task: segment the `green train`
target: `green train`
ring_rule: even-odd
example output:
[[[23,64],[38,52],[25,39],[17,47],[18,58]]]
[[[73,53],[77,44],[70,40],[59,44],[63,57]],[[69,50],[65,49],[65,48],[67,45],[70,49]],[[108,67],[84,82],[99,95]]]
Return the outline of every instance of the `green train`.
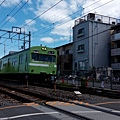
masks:
[[[44,46],[35,46],[21,51],[19,52],[9,52],[9,54],[5,56],[0,59],[0,78],[3,79],[14,79],[22,81],[25,81],[27,78],[30,82],[34,82],[36,81],[40,83],[45,81],[49,81],[53,79],[56,75],[57,71],[57,51],[55,49]]]

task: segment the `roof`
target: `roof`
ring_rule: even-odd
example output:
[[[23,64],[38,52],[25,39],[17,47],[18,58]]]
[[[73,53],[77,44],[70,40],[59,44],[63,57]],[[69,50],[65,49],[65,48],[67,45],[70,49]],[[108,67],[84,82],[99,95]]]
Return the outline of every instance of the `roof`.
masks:
[[[60,47],[65,47],[69,45],[72,45],[74,43],[72,42],[67,44],[66,44],[53,48],[55,49],[62,48]]]

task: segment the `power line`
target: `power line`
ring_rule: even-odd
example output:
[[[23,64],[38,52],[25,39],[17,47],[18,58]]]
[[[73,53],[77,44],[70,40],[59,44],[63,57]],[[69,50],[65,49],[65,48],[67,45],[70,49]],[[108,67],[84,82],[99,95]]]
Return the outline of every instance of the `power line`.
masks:
[[[63,18],[56,22],[59,22],[69,17],[70,16],[71,16],[83,10],[83,8],[78,11],[73,13],[68,16]],[[102,0],[99,0],[85,7],[84,9],[89,7],[95,4],[100,1]],[[39,32],[41,29],[40,30],[33,32],[33,34]],[[52,23],[51,25],[52,27],[54,23]]]
[[[92,9],[85,13],[84,14],[84,15],[90,12],[103,6],[115,0],[111,0],[97,7]],[[58,27],[65,24],[66,23],[72,21],[74,19],[70,20],[69,20],[56,26],[57,27]],[[38,34],[39,35],[34,36],[34,38],[39,36],[44,33],[49,32],[47,31],[51,30],[51,28],[48,30],[43,32]],[[53,29],[53,28],[52,27],[52,29]]]
[[[7,16],[3,18],[0,22],[0,24],[13,12],[20,4],[23,0],[21,0],[10,12],[6,15]]]
[[[36,17],[21,27],[22,28],[26,26],[32,22],[36,19],[40,17],[40,16],[44,14],[57,5],[64,0],[61,0],[59,1],[48,9],[41,14]]]
[[[36,17],[21,27],[22,28],[26,26],[30,23],[34,21],[34,20],[38,18],[44,14],[57,5],[64,0],[61,0],[59,1],[51,7]]]
[[[4,0],[0,3],[0,6],[6,1]]]
[[[14,14],[16,14],[27,4],[29,0],[27,0],[15,13],[2,25],[1,28],[14,16],[16,15]]]

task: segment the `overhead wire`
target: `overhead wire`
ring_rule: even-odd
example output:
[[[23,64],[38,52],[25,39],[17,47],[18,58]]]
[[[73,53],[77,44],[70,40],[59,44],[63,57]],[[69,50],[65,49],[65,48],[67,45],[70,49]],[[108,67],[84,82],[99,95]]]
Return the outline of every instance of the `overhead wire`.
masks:
[[[7,0],[4,0],[0,3],[0,7],[5,1]]]
[[[15,13],[3,24],[0,28],[2,28],[11,18],[12,20],[12,17],[16,15],[28,2],[30,0],[27,0]]]
[[[6,15],[7,16],[3,18],[0,22],[0,24],[13,12],[22,2],[24,0],[21,0],[10,12]]]
[[[64,0],[61,0],[59,1],[49,8],[43,12],[33,19],[27,23],[22,26],[21,28],[23,28],[32,22],[36,19],[40,17],[40,16],[44,14],[57,5]]]
[[[84,14],[83,16],[88,13],[103,6],[115,0],[111,0],[103,4],[92,9],[85,13]],[[59,24],[56,26],[54,27],[58,27],[67,23],[68,22],[72,21],[74,19],[70,20],[69,20],[63,23]],[[50,29],[38,34],[39,35],[34,36],[34,38],[39,36],[44,33],[49,32],[47,31],[51,30],[51,27]],[[53,29],[53,28],[52,27],[52,29]]]
[[[59,22],[75,14],[83,10],[83,8],[78,11],[73,13],[68,16],[63,18],[56,22]],[[89,7],[95,4],[100,1],[102,0],[99,0],[85,7],[84,9]],[[34,32],[33,33],[33,34],[38,32],[42,29],[38,30]],[[54,23],[51,24],[51,25],[52,26]],[[48,27],[49,27],[49,26],[48,25]]]
[[[32,20],[27,23],[23,26],[20,28],[22,28],[29,24],[36,19],[39,18],[39,17],[47,12],[58,4],[64,0],[61,0],[59,1],[48,9],[41,14],[36,17]],[[2,25],[2,27],[3,27],[3,26]]]
[[[105,5],[115,0],[112,0],[107,2],[83,14],[89,13],[90,11],[92,11],[100,7],[104,6]],[[68,21],[62,24],[62,25],[70,21]],[[28,25],[29,23],[26,24],[25,25]],[[36,19],[38,19],[36,18]],[[33,20],[31,22],[33,21]],[[71,20],[70,20],[71,21]],[[59,26],[60,26],[60,25]],[[58,27],[58,26],[57,26]],[[45,32],[46,32],[46,31]],[[42,34],[43,34],[43,33]]]
[[[27,23],[20,28],[22,28],[26,26],[32,22],[36,19],[43,15],[44,14],[57,5],[64,0],[61,0],[59,1],[55,4],[49,8],[39,15]]]

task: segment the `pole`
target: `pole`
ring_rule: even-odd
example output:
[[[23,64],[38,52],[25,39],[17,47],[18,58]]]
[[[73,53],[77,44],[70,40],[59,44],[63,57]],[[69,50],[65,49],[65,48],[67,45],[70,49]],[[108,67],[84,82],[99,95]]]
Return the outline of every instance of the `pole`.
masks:
[[[112,69],[110,73],[111,73],[110,76],[111,74],[110,81],[110,87],[112,91]]]
[[[29,49],[31,46],[31,32],[29,30]]]

